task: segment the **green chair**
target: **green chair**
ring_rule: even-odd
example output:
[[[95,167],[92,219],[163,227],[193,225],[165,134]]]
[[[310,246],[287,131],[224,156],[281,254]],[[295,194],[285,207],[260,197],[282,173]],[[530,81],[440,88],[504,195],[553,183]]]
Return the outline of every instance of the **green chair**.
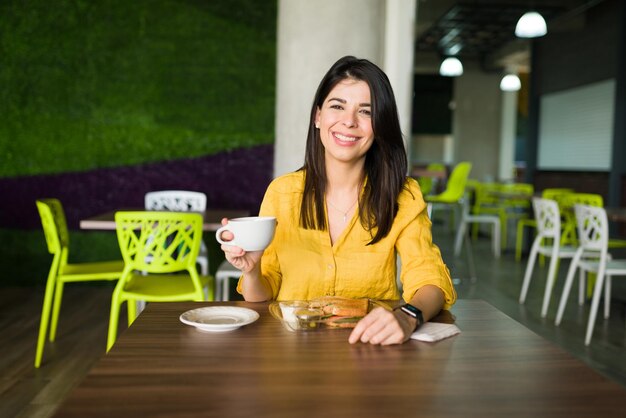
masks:
[[[467,182],[472,166],[471,162],[460,162],[453,169],[448,179],[445,190],[441,193],[436,195],[431,195],[425,196],[426,201],[434,204],[433,209],[434,211],[434,207],[449,207],[454,210],[458,208],[461,201],[464,195]],[[451,224],[455,222],[453,220]]]
[[[503,248],[507,248],[507,227],[509,219],[518,219],[528,218],[530,206],[530,202],[534,192],[534,188],[532,184],[524,183],[506,183],[502,184],[489,184],[484,186],[483,191],[484,196],[481,199],[477,198],[474,207],[474,214],[478,215],[487,214],[494,214],[500,217],[502,244]],[[477,234],[477,228],[472,232],[475,238]]]
[[[434,191],[436,183],[436,179],[432,177],[426,176],[419,176],[417,180],[423,195],[425,196],[430,194]],[[427,171],[445,171],[446,169],[445,165],[438,163],[430,163],[426,168]]]
[[[69,253],[69,234],[67,228],[66,220],[62,205],[58,199],[42,199],[36,201],[48,248],[53,257],[47,280],[34,365],[38,369],[41,364],[48,325],[50,322],[50,330],[49,339],[51,343],[55,340],[62,297],[65,283],[108,280],[118,280],[124,267],[123,261],[107,261],[101,262],[72,264],[68,263]]]
[[[516,261],[521,261],[523,241],[524,228],[527,227],[535,229],[537,228],[537,224],[535,218],[523,218],[519,220],[518,219],[516,236],[515,257]],[[560,198],[568,193],[572,193],[574,190],[567,188],[549,188],[542,191],[542,198],[547,199],[554,200],[560,203]],[[540,255],[540,262],[543,266],[543,257]]]
[[[200,276],[196,269],[196,261],[201,246],[203,220],[201,214],[174,212],[135,211],[137,212],[117,212],[115,217],[118,240],[125,265],[121,276],[113,293],[107,344],[107,352],[113,345],[117,336],[120,307],[126,301],[129,327],[136,317],[136,300],[142,300],[148,302],[194,301],[213,300],[214,294],[214,280],[212,276]],[[203,287],[208,288],[206,296]]]
[[[575,245],[578,242],[576,232],[577,232],[575,216],[573,210],[574,205],[578,204],[596,207],[603,207],[603,199],[601,195],[589,193],[572,193],[562,197],[562,204],[566,209],[565,215],[566,225],[563,232],[562,241]],[[622,248],[626,247],[626,240],[620,239],[609,239],[608,244],[608,249]]]

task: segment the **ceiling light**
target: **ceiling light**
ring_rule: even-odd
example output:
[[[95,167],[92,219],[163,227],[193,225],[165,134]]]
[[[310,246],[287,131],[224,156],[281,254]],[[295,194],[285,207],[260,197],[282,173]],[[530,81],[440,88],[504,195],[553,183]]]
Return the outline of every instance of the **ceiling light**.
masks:
[[[530,11],[522,16],[518,21],[515,30],[515,36],[522,38],[533,38],[543,36],[547,33],[547,26],[545,21],[543,17],[538,12]]]
[[[447,57],[442,63],[439,71],[441,76],[445,76],[452,77],[459,76],[463,74],[463,68],[462,64],[458,58],[454,57]]]
[[[518,76],[514,74],[506,74],[502,79],[500,85],[500,90],[508,92],[516,91],[520,90],[521,86],[521,82]]]

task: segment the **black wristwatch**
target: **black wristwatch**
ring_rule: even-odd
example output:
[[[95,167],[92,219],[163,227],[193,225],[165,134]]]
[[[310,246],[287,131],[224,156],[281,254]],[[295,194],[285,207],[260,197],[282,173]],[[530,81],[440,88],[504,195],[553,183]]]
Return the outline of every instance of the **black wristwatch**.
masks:
[[[421,310],[414,306],[410,304],[403,304],[405,305],[401,305],[398,309],[399,309],[404,313],[416,319],[417,323],[415,329],[416,329],[425,322],[424,321],[423,315]]]

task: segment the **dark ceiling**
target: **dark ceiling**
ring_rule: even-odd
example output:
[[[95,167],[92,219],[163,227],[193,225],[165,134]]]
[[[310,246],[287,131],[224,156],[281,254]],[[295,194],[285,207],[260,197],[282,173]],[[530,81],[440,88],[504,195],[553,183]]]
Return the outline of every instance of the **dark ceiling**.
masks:
[[[516,38],[514,32],[517,21],[526,11],[533,10],[540,12],[546,20],[549,31],[570,30],[574,27],[583,25],[585,11],[603,0],[555,0],[533,1],[511,0],[418,0],[415,49],[416,55],[427,53],[436,54],[440,57],[450,55],[481,60],[492,57],[513,42],[523,46],[524,41]]]

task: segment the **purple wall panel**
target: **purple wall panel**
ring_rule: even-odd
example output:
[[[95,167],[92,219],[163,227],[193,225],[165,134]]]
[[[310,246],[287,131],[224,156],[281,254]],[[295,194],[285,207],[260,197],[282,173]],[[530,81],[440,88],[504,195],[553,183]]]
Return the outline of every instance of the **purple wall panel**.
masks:
[[[64,204],[69,229],[77,229],[79,220],[100,213],[121,208],[142,207],[145,193],[149,191],[175,189],[199,191],[207,194],[207,208],[244,209],[257,213],[266,188],[272,179],[273,165],[273,145],[263,145],[197,158],[163,162],[136,166],[101,169],[85,172],[10,178],[0,178],[0,228],[33,229],[42,228],[35,204],[35,199],[56,197]]]

